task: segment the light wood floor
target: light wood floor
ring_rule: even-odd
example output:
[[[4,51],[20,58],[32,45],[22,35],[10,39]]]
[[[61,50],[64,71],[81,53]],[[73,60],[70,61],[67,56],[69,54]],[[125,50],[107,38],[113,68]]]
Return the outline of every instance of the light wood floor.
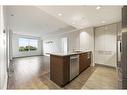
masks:
[[[36,56],[34,57],[17,58],[13,59],[13,60],[10,65],[8,84],[8,89],[117,89],[117,77],[116,70],[113,68],[106,67],[100,66],[90,67],[86,70],[83,72],[77,77],[64,87],[62,87],[62,88],[58,86],[50,80],[50,62],[49,57],[43,56]]]

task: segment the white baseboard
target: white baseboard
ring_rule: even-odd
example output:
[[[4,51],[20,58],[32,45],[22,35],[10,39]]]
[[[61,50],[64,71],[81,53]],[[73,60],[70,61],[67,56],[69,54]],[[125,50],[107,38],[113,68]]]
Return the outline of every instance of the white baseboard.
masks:
[[[95,63],[96,66],[96,64],[99,65],[109,67],[113,68],[117,68],[115,66],[104,64]]]

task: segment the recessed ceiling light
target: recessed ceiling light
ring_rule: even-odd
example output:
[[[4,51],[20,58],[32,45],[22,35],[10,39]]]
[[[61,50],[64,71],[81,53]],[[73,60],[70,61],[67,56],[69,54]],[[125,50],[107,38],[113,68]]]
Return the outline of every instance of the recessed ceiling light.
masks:
[[[105,21],[102,21],[102,23],[105,23]]]
[[[99,6],[97,6],[96,9],[98,10],[102,7]]]
[[[58,16],[62,16],[62,13],[58,13]]]
[[[82,26],[78,27],[81,29],[84,27]]]

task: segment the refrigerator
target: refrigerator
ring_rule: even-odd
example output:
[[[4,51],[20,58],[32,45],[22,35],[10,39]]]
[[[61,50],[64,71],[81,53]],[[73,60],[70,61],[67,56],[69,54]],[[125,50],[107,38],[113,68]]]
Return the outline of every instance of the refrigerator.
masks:
[[[118,88],[121,89],[127,89],[127,6],[123,6],[122,11],[122,18],[121,31],[118,31],[117,36],[117,66],[118,70],[117,68],[118,72]]]

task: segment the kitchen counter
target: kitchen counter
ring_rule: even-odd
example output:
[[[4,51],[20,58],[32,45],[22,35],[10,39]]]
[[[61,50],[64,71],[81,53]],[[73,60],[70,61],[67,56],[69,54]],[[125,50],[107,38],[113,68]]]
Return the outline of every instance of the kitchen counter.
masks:
[[[92,52],[90,51],[77,51],[79,52],[75,51],[73,52],[65,52],[53,53],[49,53],[50,55],[61,56],[68,56],[75,55],[88,52]]]

